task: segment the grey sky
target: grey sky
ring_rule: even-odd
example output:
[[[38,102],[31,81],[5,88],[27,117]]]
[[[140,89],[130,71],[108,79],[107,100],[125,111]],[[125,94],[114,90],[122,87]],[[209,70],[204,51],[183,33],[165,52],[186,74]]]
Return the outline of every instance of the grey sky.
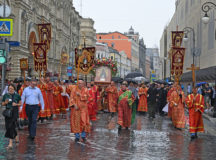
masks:
[[[135,32],[139,32],[141,37],[143,37],[147,47],[154,47],[156,44],[159,48],[159,43],[163,30],[165,26],[171,19],[175,9],[175,0],[82,0],[83,5],[82,10],[82,14],[80,4],[81,4],[81,0],[74,0],[74,5],[76,9],[82,16],[86,18],[91,17],[95,22],[95,29],[99,32],[109,32],[118,31],[123,33],[128,31],[131,25],[132,25],[135,30]]]

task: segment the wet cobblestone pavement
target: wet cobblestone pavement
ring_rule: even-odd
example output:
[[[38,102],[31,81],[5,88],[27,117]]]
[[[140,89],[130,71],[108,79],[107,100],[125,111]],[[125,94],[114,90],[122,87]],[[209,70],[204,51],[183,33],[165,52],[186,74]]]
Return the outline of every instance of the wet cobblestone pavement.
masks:
[[[191,141],[189,134],[187,129],[181,131],[174,128],[173,127],[170,120],[164,117],[158,117],[153,121],[142,115],[137,116],[135,124],[128,130],[124,130],[118,131],[116,123],[117,118],[115,117],[110,121],[109,114],[99,114],[98,116],[100,119],[92,124],[92,131],[86,143],[74,143],[74,136],[70,135],[70,130],[69,119],[60,119],[55,120],[50,123],[38,124],[37,135],[35,142],[28,140],[28,133],[26,129],[19,132],[20,138],[20,143],[11,150],[7,151],[5,148],[8,144],[8,140],[4,138],[4,129],[3,125],[0,125],[0,159],[23,160],[61,160],[72,159],[76,160],[80,159],[85,160],[90,160],[94,159],[99,160],[109,159],[118,160],[124,159],[128,160],[132,159],[137,160],[195,160],[213,160],[216,156],[215,147],[216,149],[216,137],[206,133],[200,134],[198,139]]]

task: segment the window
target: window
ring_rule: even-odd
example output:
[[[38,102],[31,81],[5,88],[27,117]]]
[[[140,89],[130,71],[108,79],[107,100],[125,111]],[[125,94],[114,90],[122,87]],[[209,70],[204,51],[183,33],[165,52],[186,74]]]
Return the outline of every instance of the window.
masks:
[[[112,36],[112,39],[114,39],[114,36]]]
[[[121,36],[119,34],[118,38],[121,39]]]
[[[101,36],[98,38],[101,39]]]
[[[115,44],[113,43],[111,45],[113,49],[115,46]]]
[[[100,55],[98,53],[98,59],[100,59]]]
[[[113,60],[113,56],[111,56],[111,60]]]

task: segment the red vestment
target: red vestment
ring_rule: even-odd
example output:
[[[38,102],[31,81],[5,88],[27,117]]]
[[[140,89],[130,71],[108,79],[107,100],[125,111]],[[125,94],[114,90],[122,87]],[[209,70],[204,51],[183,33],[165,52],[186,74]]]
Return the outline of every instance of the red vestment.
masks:
[[[95,98],[94,100],[95,102],[94,108],[96,113],[98,112],[98,107],[97,102],[99,98],[100,94],[99,96],[99,90],[97,86],[95,85],[92,87],[91,88],[94,94]]]
[[[61,94],[62,102],[62,106],[63,104],[61,111],[61,112],[65,114],[66,112],[67,107],[68,109],[69,103],[68,95],[66,91],[66,87],[67,86],[63,85],[61,86],[63,90]]]
[[[120,90],[118,96],[119,94],[118,109],[118,124],[123,127],[130,127],[131,125],[132,108],[132,106],[131,102],[128,101],[131,100],[129,101],[134,101],[134,99],[135,99],[130,90],[126,90],[124,93],[124,91]],[[121,99],[120,100],[120,96],[121,96],[126,93],[125,92],[130,92],[131,96],[132,97],[128,97],[128,95],[122,97],[125,97]]]
[[[82,133],[82,131],[89,132],[90,132],[90,124],[88,110],[88,106],[87,104],[89,96],[89,92],[88,89],[83,87],[84,88],[80,89],[77,87],[76,87],[71,94],[70,98],[69,105],[72,106],[76,105],[78,108],[79,109],[75,109],[75,107],[72,107],[71,110],[71,115],[70,119],[71,125],[71,132],[74,133]],[[80,95],[77,95],[78,94]]]
[[[188,107],[189,111],[189,119],[190,133],[203,132],[204,132],[204,126],[202,116],[203,111],[204,113],[204,97],[202,95],[198,94],[197,93],[195,97],[194,97],[194,94],[189,94],[191,95],[188,95],[185,101]],[[195,100],[193,99],[195,98]]]
[[[24,103],[22,107],[22,110],[19,114],[19,118],[23,120],[26,119],[27,119],[26,111],[25,107],[26,109],[26,104]],[[18,92],[19,95],[22,96],[22,94],[25,88],[27,87],[29,87],[23,84]]]
[[[168,107],[168,117],[170,117],[171,119],[172,115],[172,110],[170,98],[172,93],[174,89],[172,88],[168,91],[167,96],[167,100],[169,104]]]
[[[185,118],[184,109],[184,105],[183,103],[185,99],[184,94],[182,91],[180,92],[182,96],[182,99],[179,95],[178,91],[173,91],[170,98],[170,104],[171,102],[170,106],[172,107],[172,119],[173,125],[177,128],[185,128]]]
[[[63,92],[63,88],[60,86],[54,86],[53,95],[54,102],[55,114],[59,114],[62,110],[63,106],[63,102],[61,94]]]
[[[39,115],[39,116],[45,118],[46,117],[50,117],[51,115],[51,110],[50,110],[47,96],[46,92],[47,88],[47,85],[45,84],[39,84],[38,87],[41,91],[43,97],[44,103],[44,109],[43,114],[40,110]]]
[[[118,93],[117,88],[114,86],[110,86],[106,88],[108,103],[108,108],[109,112],[116,112],[117,110]]]
[[[147,99],[147,94],[148,88],[141,88],[143,87],[139,88],[138,92],[139,98],[138,111],[145,112],[149,111],[148,110]]]
[[[47,92],[48,104],[51,111],[51,114],[55,114],[54,104],[53,93],[54,85],[51,81],[47,83],[47,87],[46,90]]]
[[[90,120],[94,121],[98,120],[96,118],[95,105],[96,105],[95,102],[95,95],[92,88],[91,88],[87,91],[89,91],[88,106],[88,111]]]
[[[99,93],[98,102],[97,100],[98,109],[99,111],[104,110],[103,101],[104,91],[102,90],[100,91],[99,89]]]

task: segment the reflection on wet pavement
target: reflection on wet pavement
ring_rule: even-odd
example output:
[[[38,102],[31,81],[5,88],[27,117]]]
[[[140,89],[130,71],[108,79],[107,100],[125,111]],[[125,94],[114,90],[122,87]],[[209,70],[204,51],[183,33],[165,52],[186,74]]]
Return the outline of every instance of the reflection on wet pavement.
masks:
[[[38,124],[37,135],[35,142],[28,140],[28,134],[27,129],[19,132],[20,138],[20,143],[8,152],[5,148],[8,143],[4,136],[4,130],[2,125],[0,131],[0,159],[14,159],[21,160],[25,159],[34,160],[40,160],[44,159],[49,160],[72,159],[82,159],[86,160],[91,159],[114,159],[119,160],[123,159],[148,160],[179,160],[187,159],[192,160],[196,159],[201,160],[209,159],[210,160],[215,158],[216,154],[215,150],[216,146],[216,137],[205,134],[200,134],[199,139],[192,141],[190,141],[188,130],[178,130],[174,129],[169,119],[162,117],[158,117],[154,120],[150,120],[146,117],[142,115],[137,115],[136,121],[129,130],[118,130],[118,126],[116,123],[117,117],[112,118],[107,114],[100,114],[99,116],[100,120],[92,123],[92,131],[86,143],[74,143],[74,136],[70,135],[70,130],[69,119],[59,119],[55,120],[51,123],[43,124]]]

